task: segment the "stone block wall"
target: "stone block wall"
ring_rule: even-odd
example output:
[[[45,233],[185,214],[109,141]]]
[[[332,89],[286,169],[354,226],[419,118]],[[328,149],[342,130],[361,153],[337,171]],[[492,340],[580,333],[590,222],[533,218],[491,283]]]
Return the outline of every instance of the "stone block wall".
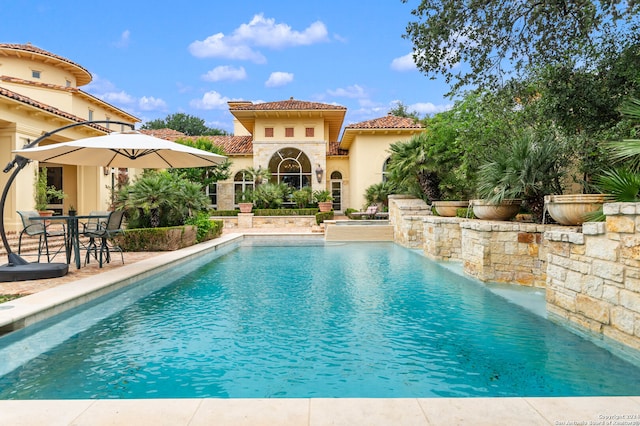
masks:
[[[640,203],[612,203],[603,205],[607,223],[584,223],[582,232],[554,231],[545,233],[545,238],[549,240],[549,249],[547,274],[548,278],[546,295],[547,309],[550,314],[571,322],[578,329],[596,333],[640,351]]]
[[[462,240],[460,223],[469,219],[454,217],[429,216],[422,219],[423,227],[423,238],[424,240],[423,249],[426,256],[432,259],[440,261],[462,261]]]
[[[464,272],[483,281],[516,283],[522,285],[538,287],[545,287],[546,279],[546,263],[547,252],[546,247],[543,243],[543,234],[550,225],[543,225],[513,222],[500,222],[477,220],[460,221],[462,247],[461,254]]]
[[[224,229],[245,228],[276,228],[299,227],[312,227],[316,225],[315,216],[256,216],[252,213],[240,213],[236,216],[213,216],[210,218],[224,221]]]
[[[425,216],[431,215],[431,208],[422,200],[410,196],[400,195],[391,195],[389,198],[389,221],[394,230],[394,240],[401,245],[412,248],[422,248],[423,244],[423,220]]]

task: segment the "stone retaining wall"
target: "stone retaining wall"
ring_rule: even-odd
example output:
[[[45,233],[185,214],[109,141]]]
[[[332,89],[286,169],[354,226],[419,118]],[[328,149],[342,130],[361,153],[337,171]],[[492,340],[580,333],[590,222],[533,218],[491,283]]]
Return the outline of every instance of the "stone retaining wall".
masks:
[[[546,296],[548,312],[552,315],[570,321],[580,330],[596,333],[640,351],[640,203],[612,203],[604,205],[604,212],[607,217],[606,223],[584,223],[582,233],[559,231],[545,233],[545,238],[549,240],[548,275]]]
[[[423,248],[426,256],[432,259],[440,261],[462,261],[462,237],[460,223],[469,219],[454,217],[429,216],[422,219],[423,227],[423,237],[424,241]]]
[[[431,215],[431,208],[423,200],[404,195],[391,195],[389,198],[389,221],[394,230],[394,238],[397,243],[410,248],[422,248],[423,244],[423,233],[424,227],[422,222],[425,216]]]
[[[586,223],[579,227],[510,222],[498,222],[470,219],[407,215],[402,207],[412,205],[407,199],[390,201],[390,215],[395,227],[395,241],[411,248],[421,243],[426,256],[436,260],[462,261],[465,273],[484,281],[504,282],[546,288],[547,310],[552,319],[564,319],[576,330],[621,344],[640,352],[640,203],[613,203],[604,205],[606,222]],[[419,228],[418,222],[422,223],[422,233]]]
[[[522,285],[538,287],[545,287],[546,279],[546,259],[547,251],[542,236],[549,225],[542,225],[526,223],[485,221],[479,220],[470,220],[461,223],[462,257],[465,273],[484,281],[516,283]]]
[[[252,213],[239,213],[238,216],[212,216],[211,219],[222,220],[224,223],[224,229],[245,228],[275,228],[298,227],[312,227],[316,225],[316,221],[315,216],[310,215],[300,216],[256,216]]]

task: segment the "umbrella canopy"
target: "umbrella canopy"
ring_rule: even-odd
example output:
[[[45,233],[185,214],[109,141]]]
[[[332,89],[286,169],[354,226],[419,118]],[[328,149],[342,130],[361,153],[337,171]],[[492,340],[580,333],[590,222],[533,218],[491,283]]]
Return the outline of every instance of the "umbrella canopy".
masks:
[[[226,157],[206,151],[136,132],[112,133],[108,135],[81,139],[73,141],[11,151],[17,155],[33,160],[72,165],[114,167],[119,168],[182,168],[215,166],[225,161]]]

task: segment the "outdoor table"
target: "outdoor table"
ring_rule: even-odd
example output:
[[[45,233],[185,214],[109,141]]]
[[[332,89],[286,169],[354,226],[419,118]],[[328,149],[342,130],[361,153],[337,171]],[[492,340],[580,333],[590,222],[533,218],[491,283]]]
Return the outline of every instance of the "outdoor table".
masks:
[[[42,216],[32,217],[28,218],[32,220],[66,221],[67,235],[65,239],[65,251],[67,264],[70,264],[72,250],[74,255],[76,266],[79,270],[81,266],[80,247],[80,237],[79,226],[80,220],[99,219],[106,219],[109,217],[105,215],[61,215],[57,216]]]

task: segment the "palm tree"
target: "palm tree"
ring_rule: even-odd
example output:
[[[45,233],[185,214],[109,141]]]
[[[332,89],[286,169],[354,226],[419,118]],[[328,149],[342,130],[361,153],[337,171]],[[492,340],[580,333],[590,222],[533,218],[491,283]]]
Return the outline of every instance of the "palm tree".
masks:
[[[257,169],[253,167],[249,167],[243,170],[253,179],[255,187],[257,187],[263,183],[264,183],[270,179],[271,175],[268,169],[263,169],[260,165]]]
[[[628,139],[620,142],[615,142],[611,143],[612,151],[612,156],[615,160],[628,161],[631,169],[637,172],[640,171],[640,139]],[[636,121],[637,124],[640,124],[640,99],[631,98],[627,102],[623,104],[620,111],[625,117]]]
[[[406,142],[398,142],[391,144],[390,148],[391,156],[387,170],[389,181],[401,191],[406,191],[421,198],[425,197],[430,201],[440,200],[441,196],[441,192],[439,188],[440,180],[438,172],[438,166],[434,160],[429,156],[429,145],[428,136],[425,132],[415,136]]]
[[[617,161],[626,161],[626,166],[617,167],[603,173],[595,179],[596,186],[604,193],[609,194],[615,201],[622,202],[635,202],[640,201],[640,139],[628,139],[618,142],[611,142],[612,151],[611,154],[613,159]],[[625,117],[640,123],[640,100],[632,98],[623,104],[620,111]],[[594,216],[593,220],[604,220],[604,215]]]
[[[564,144],[551,132],[541,132],[530,129],[518,136],[509,144],[492,152],[492,159],[481,165],[478,174],[478,185],[477,189],[480,196],[492,203],[500,203],[503,199],[522,198],[537,222],[541,222],[544,210],[544,195],[555,193],[562,193],[562,178],[564,174],[565,155]]]

